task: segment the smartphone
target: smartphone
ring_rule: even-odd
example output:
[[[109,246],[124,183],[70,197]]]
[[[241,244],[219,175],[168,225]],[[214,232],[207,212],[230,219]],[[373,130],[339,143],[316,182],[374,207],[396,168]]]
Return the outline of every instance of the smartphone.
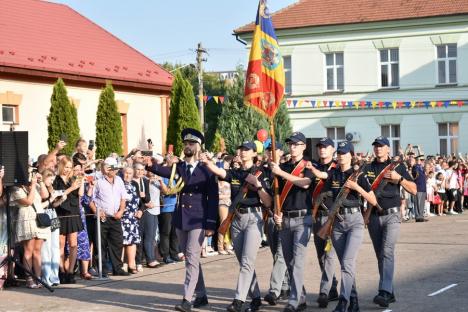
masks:
[[[147,143],[149,144],[153,144],[152,140],[151,139],[150,137],[148,140],[147,138]]]
[[[90,183],[94,181],[94,176],[93,175],[90,175],[86,176],[86,179],[87,183]]]
[[[94,140],[89,140],[88,150],[93,150],[94,146],[95,142],[94,144]]]
[[[142,156],[153,156],[153,151],[141,151]]]
[[[66,134],[62,133],[60,136],[60,141],[66,142],[66,143],[68,142],[68,138]]]
[[[167,153],[169,154],[173,154],[173,146],[171,143],[168,147],[168,149]]]
[[[63,190],[54,190],[54,193],[52,193],[56,196],[54,197],[59,197],[63,196],[65,191]]]

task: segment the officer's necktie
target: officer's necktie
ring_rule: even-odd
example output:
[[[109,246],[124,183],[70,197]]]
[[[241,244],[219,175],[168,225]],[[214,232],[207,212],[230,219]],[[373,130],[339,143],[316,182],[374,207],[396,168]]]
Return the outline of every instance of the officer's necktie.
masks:
[[[191,169],[192,169],[192,165],[191,164],[187,164],[186,168],[186,172],[187,180],[190,180],[190,178],[192,174]]]

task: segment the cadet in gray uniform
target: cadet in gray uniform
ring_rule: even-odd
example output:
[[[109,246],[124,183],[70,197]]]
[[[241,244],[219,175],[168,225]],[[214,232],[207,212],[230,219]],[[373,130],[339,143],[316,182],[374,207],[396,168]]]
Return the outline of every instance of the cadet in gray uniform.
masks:
[[[349,142],[343,142],[338,145],[337,154],[338,168],[333,169],[329,172],[327,180],[322,192],[332,192],[334,202],[342,187],[346,187],[350,190],[339,212],[343,220],[335,219],[333,224],[332,241],[341,265],[341,285],[339,301],[333,312],[358,312],[359,310],[355,279],[355,264],[358,252],[363,240],[364,232],[364,222],[360,207],[362,202],[361,197],[372,205],[376,205],[376,199],[374,194],[371,190],[371,186],[365,174],[361,174],[358,178],[356,182],[348,180],[354,171],[351,162],[354,151],[353,145]],[[349,308],[347,308],[349,302]]]
[[[322,274],[320,284],[319,296],[317,300],[320,308],[327,308],[329,301],[333,301],[338,299],[337,282],[335,275],[335,265],[336,253],[333,247],[327,252],[325,251],[326,241],[320,238],[317,234],[320,229],[326,222],[328,218],[328,210],[321,206],[319,206],[313,227],[314,238],[314,242],[320,267]],[[335,151],[334,143],[330,138],[324,137],[316,145],[317,152],[319,159],[317,162],[312,162],[311,170],[316,177],[314,185],[313,198],[314,201],[318,200],[322,188],[328,176],[327,172],[336,167],[336,162],[333,161],[333,155]],[[315,172],[316,169],[320,172]]]
[[[252,299],[249,307],[245,311],[258,311],[261,305],[261,295],[256,276],[255,269],[255,263],[257,254],[262,240],[263,222],[262,206],[271,207],[272,201],[270,189],[270,180],[262,167],[256,167],[254,164],[254,159],[257,155],[256,150],[256,146],[253,142],[245,141],[240,147],[241,168],[225,170],[217,167],[215,164],[207,159],[206,155],[201,158],[209,170],[216,174],[219,178],[228,182],[231,184],[231,193],[232,207],[236,211],[231,226],[231,237],[235,253],[239,263],[240,268],[235,297],[231,305],[227,306],[227,311],[234,312],[241,312],[248,294]]]
[[[391,163],[389,155],[390,144],[387,138],[378,136],[372,144],[376,158],[373,162],[368,165],[364,171],[367,175],[371,184],[382,174],[387,183],[381,190],[375,194],[379,205],[384,211],[380,212],[374,208],[369,219],[368,229],[374,248],[378,262],[378,266],[380,278],[379,280],[378,293],[374,298],[374,302],[382,307],[388,307],[390,303],[395,302],[393,283],[393,279],[395,263],[394,255],[395,247],[399,235],[401,222],[400,205],[400,186],[413,195],[416,194],[416,186],[403,163],[395,167],[393,171],[386,169]],[[384,169],[388,171],[383,173]]]
[[[314,177],[311,171],[306,168],[307,161],[303,160],[303,153],[306,147],[306,138],[301,132],[294,132],[286,141],[289,146],[291,158],[289,162],[279,165],[274,163],[270,163],[272,173],[279,178],[280,194],[280,201],[282,205],[282,212],[280,215],[274,214],[275,222],[282,227],[279,234],[282,245],[284,258],[287,264],[290,280],[290,295],[286,306],[283,311],[286,312],[292,312],[305,310],[307,306],[306,301],[306,294],[304,286],[304,269],[307,252],[307,247],[312,230],[312,218],[311,214],[312,200],[309,188]]]
[[[270,286],[268,292],[263,299],[271,305],[276,305],[278,300],[283,299],[287,299],[289,296],[289,276],[283,254],[281,242],[279,238],[279,232],[274,221],[272,212],[269,216],[265,225],[266,229],[265,231],[269,245],[273,258],[273,263],[272,272],[270,278]],[[279,142],[276,142],[276,159],[279,161],[283,153],[281,149],[283,145]],[[266,149],[266,151],[269,159],[272,160],[271,151],[271,143]],[[268,171],[270,171],[268,166]]]

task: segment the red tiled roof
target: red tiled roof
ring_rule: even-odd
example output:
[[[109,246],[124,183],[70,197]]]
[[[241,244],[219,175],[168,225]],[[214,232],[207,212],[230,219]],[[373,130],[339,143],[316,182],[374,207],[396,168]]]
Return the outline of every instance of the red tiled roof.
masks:
[[[386,21],[451,15],[464,14],[468,14],[468,0],[301,0],[272,14],[275,29],[301,28],[304,27],[347,24]],[[255,25],[251,23],[234,30],[234,33],[240,34],[253,31]]]
[[[172,85],[172,75],[148,58],[77,12],[65,5],[36,0],[0,0],[0,66],[68,74],[85,77],[98,78],[129,82],[136,86],[140,84],[147,86],[162,87],[166,89]]]

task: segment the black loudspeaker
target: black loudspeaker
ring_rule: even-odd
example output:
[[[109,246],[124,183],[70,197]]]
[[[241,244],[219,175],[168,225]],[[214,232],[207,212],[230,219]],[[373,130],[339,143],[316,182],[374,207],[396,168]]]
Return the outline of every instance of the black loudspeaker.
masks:
[[[28,131],[0,131],[0,165],[5,167],[5,175],[3,179],[3,183],[5,186],[20,185],[24,185],[28,183],[28,154]]]

